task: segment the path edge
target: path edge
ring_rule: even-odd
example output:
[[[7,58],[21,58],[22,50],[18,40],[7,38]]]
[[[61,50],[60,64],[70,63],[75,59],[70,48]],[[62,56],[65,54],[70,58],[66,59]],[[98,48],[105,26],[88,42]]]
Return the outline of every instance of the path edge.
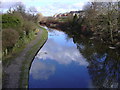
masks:
[[[21,72],[19,81],[19,85],[18,88],[24,88],[28,89],[29,85],[29,73],[31,72],[29,72],[33,61],[36,55],[39,51],[44,45],[46,42],[48,38],[48,32],[45,28],[41,27],[40,28],[42,31],[40,38],[40,40],[26,53],[24,62],[23,63],[21,68]]]

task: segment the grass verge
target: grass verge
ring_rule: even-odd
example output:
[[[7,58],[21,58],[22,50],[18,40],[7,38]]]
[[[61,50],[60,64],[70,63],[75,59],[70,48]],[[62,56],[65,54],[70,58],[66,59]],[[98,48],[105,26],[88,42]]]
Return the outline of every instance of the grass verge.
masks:
[[[33,60],[34,60],[34,58],[37,53],[42,47],[46,41],[48,37],[48,33],[46,29],[39,27],[42,29],[42,33],[40,37],[40,39],[26,54],[25,59],[22,65],[21,70],[20,78],[19,83],[19,88],[28,88],[29,73],[30,68]]]
[[[2,61],[3,66],[7,67],[7,66],[11,64],[11,63],[14,59],[15,58],[20,54],[18,53],[21,53],[26,46],[26,45],[30,43],[30,41],[34,40],[35,38],[35,34],[34,34],[30,37],[32,38],[26,37],[24,37],[23,40],[20,40],[17,42],[15,47],[13,47],[12,53],[7,55],[8,56],[4,56],[2,59],[3,63]],[[18,43],[19,47],[17,45]],[[34,31],[33,33],[35,33]]]

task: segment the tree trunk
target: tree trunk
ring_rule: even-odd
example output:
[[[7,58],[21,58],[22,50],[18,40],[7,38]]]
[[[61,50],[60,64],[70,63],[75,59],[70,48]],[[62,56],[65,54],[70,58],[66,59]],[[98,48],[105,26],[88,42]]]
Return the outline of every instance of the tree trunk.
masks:
[[[111,22],[112,21],[109,21],[110,27],[110,32],[111,40],[113,43],[113,26]]]

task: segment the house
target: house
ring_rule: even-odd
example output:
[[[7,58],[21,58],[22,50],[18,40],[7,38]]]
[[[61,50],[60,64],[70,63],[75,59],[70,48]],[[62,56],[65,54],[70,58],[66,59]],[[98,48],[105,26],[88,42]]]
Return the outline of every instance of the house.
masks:
[[[68,13],[64,13],[56,14],[52,17],[58,18],[62,17],[66,17],[71,16],[69,15],[75,16],[75,15],[84,17],[85,16],[85,12],[83,11],[71,11]]]

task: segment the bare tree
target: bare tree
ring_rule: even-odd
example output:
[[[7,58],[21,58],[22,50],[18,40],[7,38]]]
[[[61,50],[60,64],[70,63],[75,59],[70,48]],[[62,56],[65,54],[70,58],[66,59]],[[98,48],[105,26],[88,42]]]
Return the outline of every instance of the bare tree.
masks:
[[[28,12],[34,16],[38,11],[37,10],[35,7],[30,7],[28,11]]]

